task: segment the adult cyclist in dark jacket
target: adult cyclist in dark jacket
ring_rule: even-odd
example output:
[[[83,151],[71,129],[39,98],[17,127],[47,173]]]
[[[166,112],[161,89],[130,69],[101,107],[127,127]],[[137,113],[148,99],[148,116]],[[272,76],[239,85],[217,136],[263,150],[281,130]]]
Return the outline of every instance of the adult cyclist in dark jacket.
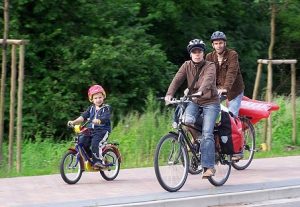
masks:
[[[238,116],[239,111],[244,93],[245,86],[243,80],[239,64],[238,53],[234,50],[227,48],[227,39],[225,34],[220,31],[215,31],[211,36],[212,47],[215,48],[213,52],[207,54],[206,59],[207,61],[211,61],[215,63],[216,67],[216,81],[219,94],[227,93],[228,103],[228,109],[234,116]],[[242,151],[241,153],[233,155],[232,160],[238,160],[244,157]]]
[[[183,63],[176,74],[171,83],[166,94],[165,99],[167,105],[173,97],[178,88],[182,85],[185,80],[187,81],[188,88],[190,88],[198,70],[200,70],[199,77],[192,88],[188,91],[190,94],[199,95],[199,98],[194,98],[187,106],[184,117],[185,117],[184,122],[189,125],[196,125],[200,115],[199,110],[201,106],[203,109],[203,114],[202,133],[200,149],[201,153],[201,164],[203,168],[203,178],[207,178],[213,176],[215,173],[214,162],[215,164],[215,144],[213,132],[216,119],[220,111],[220,105],[216,85],[216,70],[214,62],[204,61],[205,43],[199,39],[194,39],[189,42],[187,49],[190,55],[191,59]]]

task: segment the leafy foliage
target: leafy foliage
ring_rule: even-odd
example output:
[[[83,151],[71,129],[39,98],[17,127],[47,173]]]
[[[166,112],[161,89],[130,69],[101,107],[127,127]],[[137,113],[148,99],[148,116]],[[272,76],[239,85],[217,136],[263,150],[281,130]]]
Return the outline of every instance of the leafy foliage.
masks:
[[[256,69],[256,60],[260,58],[266,58],[269,39],[269,1],[248,0],[244,1],[228,0],[214,0],[208,1],[188,0],[184,1],[172,0],[143,0],[139,1],[127,0],[50,0],[39,1],[29,0],[10,1],[10,29],[9,38],[18,39],[27,39],[31,42],[26,46],[23,121],[25,139],[35,138],[39,136],[53,138],[57,140],[65,139],[69,135],[65,131],[65,123],[70,119],[77,117],[89,104],[86,93],[90,85],[97,83],[101,84],[106,89],[108,96],[107,103],[112,105],[114,126],[127,114],[134,111],[141,112],[145,104],[146,97],[149,91],[153,91],[155,96],[163,96],[176,70],[183,61],[189,58],[186,49],[186,45],[189,40],[195,38],[202,38],[207,44],[209,52],[212,48],[209,41],[211,33],[217,30],[224,31],[228,38],[228,46],[237,50],[239,54],[241,68],[246,86],[246,95],[250,95],[252,91]],[[279,7],[277,21],[276,44],[274,58],[296,58],[299,53],[299,11],[300,7],[297,0],[276,1]],[[7,132],[8,127],[9,95],[6,92],[5,127]],[[275,78],[281,86],[285,84],[285,70],[281,70]],[[276,92],[286,94],[288,89],[281,87]]]

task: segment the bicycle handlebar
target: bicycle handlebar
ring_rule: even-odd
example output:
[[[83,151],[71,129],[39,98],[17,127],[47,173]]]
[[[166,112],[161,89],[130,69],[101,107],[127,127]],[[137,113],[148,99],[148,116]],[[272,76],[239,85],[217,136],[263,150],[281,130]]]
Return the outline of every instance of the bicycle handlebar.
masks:
[[[199,95],[188,95],[181,97],[178,99],[177,98],[173,98],[169,101],[169,105],[172,104],[172,105],[175,104],[186,103],[190,102],[192,98],[198,98],[202,96]],[[161,100],[165,101],[165,97],[160,97],[156,99]]]
[[[87,124],[93,122],[89,119],[87,119],[87,121],[81,126],[83,127],[87,125]],[[74,128],[75,126],[75,125],[69,122],[68,121],[67,126],[70,128]]]
[[[186,103],[190,102],[192,98],[198,98],[202,96],[200,95],[187,95],[185,96],[178,98],[180,99],[174,98],[173,98],[169,101],[169,105],[172,105],[182,103]],[[220,94],[219,93],[220,102],[221,102],[227,99],[227,93],[225,92]],[[156,99],[163,101],[165,101],[165,97],[159,97]]]

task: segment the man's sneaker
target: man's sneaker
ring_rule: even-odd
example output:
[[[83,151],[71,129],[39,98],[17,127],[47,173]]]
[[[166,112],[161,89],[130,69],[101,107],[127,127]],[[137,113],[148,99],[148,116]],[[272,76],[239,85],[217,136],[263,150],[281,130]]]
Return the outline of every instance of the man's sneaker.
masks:
[[[243,154],[241,153],[239,154],[233,154],[232,157],[232,161],[240,161],[238,160],[243,159]]]
[[[203,173],[202,178],[203,179],[207,179],[212,176],[214,176],[216,171],[215,168],[209,168]]]

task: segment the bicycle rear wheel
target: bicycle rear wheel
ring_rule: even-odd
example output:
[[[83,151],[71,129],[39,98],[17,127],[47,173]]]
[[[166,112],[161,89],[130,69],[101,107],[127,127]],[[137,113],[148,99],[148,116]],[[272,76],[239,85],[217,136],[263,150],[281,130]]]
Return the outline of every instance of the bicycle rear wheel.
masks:
[[[77,183],[80,179],[82,175],[83,170],[83,166],[79,159],[76,157],[78,156],[76,151],[68,151],[63,157],[61,161],[60,168],[60,173],[62,178],[65,182],[69,184],[73,184]]]
[[[161,138],[157,146],[155,153],[154,163],[155,173],[158,181],[161,186],[166,190],[170,192],[175,192],[182,188],[182,187],[186,181],[188,173],[189,164],[187,150],[185,145],[181,144],[178,140],[179,135],[170,133],[165,136]]]
[[[231,164],[229,160],[231,159],[229,155],[222,154],[216,153],[215,158],[215,166],[214,166],[216,170],[215,175],[208,178],[209,182],[215,186],[221,186],[228,180],[231,170]]]
[[[237,161],[233,161],[232,164],[233,167],[238,170],[242,170],[246,169],[249,166],[253,159],[255,151],[255,130],[252,124],[249,120],[249,119],[244,118],[240,120],[242,120],[243,128],[244,144],[243,153],[243,157],[241,160]]]

